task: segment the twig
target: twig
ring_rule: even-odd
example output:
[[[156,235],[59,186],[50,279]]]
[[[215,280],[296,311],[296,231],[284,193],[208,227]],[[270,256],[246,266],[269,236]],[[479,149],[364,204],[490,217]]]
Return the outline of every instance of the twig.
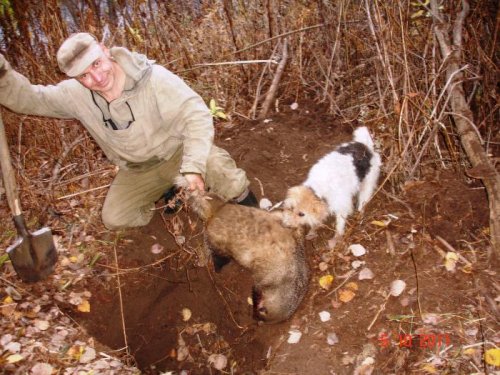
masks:
[[[68,145],[65,144],[64,139],[64,134],[62,134],[63,146],[64,147],[63,151],[59,156],[54,165],[52,172],[51,179],[49,180],[48,191],[51,192],[56,180],[57,180],[61,168],[64,161],[73,149],[81,142],[85,139],[85,135],[83,134],[76,138],[73,142]]]
[[[285,68],[288,57],[288,40],[285,38],[283,42],[282,53],[281,60],[278,66],[274,77],[265,99],[258,117],[261,119],[265,118],[268,112],[272,102],[274,100],[282,74]]]
[[[238,324],[238,323],[235,319],[229,306],[229,305],[223,295],[220,291],[208,266],[207,265],[206,269],[209,276],[217,292],[220,296],[223,301],[230,316],[230,317],[236,326],[240,329],[244,329],[246,328],[242,326]]]
[[[57,200],[61,200],[84,194],[91,192],[109,187],[112,184],[106,184],[108,185],[103,185],[98,187],[75,193],[67,195],[57,198]]]
[[[370,324],[367,328],[367,332],[368,331],[372,328],[382,311],[384,311],[387,303],[391,295],[392,294],[388,294],[383,303],[380,307],[375,316]]]
[[[194,67],[212,66],[231,65],[249,64],[260,63],[278,64],[277,60],[269,59],[267,60],[251,60],[231,61],[221,62],[209,63],[205,63],[195,64]]]
[[[417,303],[420,316],[420,319],[423,320],[423,316],[421,307],[420,298],[419,281],[418,276],[418,272],[416,262],[414,257],[413,248],[414,247],[410,247],[410,253],[414,269],[416,284]]]
[[[127,337],[125,321],[124,317],[123,300],[121,288],[121,284],[120,275],[117,271],[116,273],[118,288],[120,307],[120,311],[124,341],[126,350],[126,354],[129,356],[130,354]],[[118,260],[117,253],[116,249],[119,236],[118,233],[115,238],[113,249],[114,253],[116,268],[119,269],[118,264]]]
[[[287,32],[278,35],[267,39],[257,43],[236,51],[231,54],[237,54],[256,47],[276,39],[280,38],[297,33],[311,30],[313,29],[322,27],[328,25],[327,23],[321,23],[323,24],[319,24],[302,28],[300,29]]]
[[[258,182],[260,189],[261,195],[262,197],[265,196],[264,191],[263,185],[261,181],[256,177],[253,178]]]

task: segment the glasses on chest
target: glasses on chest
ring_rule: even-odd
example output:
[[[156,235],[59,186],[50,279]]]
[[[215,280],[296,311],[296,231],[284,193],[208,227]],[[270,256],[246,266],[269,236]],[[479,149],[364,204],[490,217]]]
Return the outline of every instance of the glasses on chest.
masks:
[[[125,129],[129,128],[131,124],[135,121],[135,117],[131,108],[131,107],[127,101],[125,103],[127,106],[130,112],[132,118],[133,119],[129,121],[125,127],[121,127],[116,124],[110,116],[107,120],[104,113],[104,112],[99,105],[96,100],[93,91],[91,91],[92,97],[94,104],[98,107],[101,112],[103,120],[104,126],[108,128],[110,128],[114,130]]]

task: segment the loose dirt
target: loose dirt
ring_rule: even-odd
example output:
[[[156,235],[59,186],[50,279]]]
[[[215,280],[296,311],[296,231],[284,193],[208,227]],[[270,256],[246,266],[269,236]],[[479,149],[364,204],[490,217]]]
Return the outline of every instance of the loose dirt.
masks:
[[[214,374],[219,372],[209,365],[212,354],[223,354],[229,359],[224,373],[250,374],[260,372],[270,374],[350,374],[374,367],[379,374],[423,373],[433,367],[441,373],[462,373],[483,365],[480,350],[467,355],[457,350],[461,346],[494,339],[497,328],[493,314],[495,294],[490,281],[497,273],[487,261],[488,206],[484,189],[473,181],[464,181],[462,172],[443,168],[437,170],[432,168],[417,180],[408,182],[401,191],[386,183],[369,204],[364,215],[352,215],[345,238],[332,253],[326,245],[333,232],[331,223],[312,241],[307,241],[307,256],[312,275],[308,295],[290,321],[273,325],[259,324],[252,319],[252,310],[247,300],[250,295],[252,282],[249,274],[232,261],[217,275],[211,266],[199,267],[197,254],[203,245],[201,224],[185,209],[173,216],[164,216],[160,208],[149,226],[122,232],[116,246],[120,271],[120,286],[118,290],[113,257],[107,257],[107,266],[97,266],[90,286],[92,313],[67,312],[100,342],[114,349],[124,348],[126,342],[139,367],[147,374],[186,370],[190,374]],[[265,197],[275,203],[282,200],[288,187],[302,182],[313,163],[340,142],[348,141],[357,123],[345,123],[302,105],[297,111],[288,110],[272,117],[271,121],[247,122],[231,128],[218,127],[216,144],[228,150],[239,166],[246,170],[253,190],[259,199]],[[447,251],[461,254],[454,272],[446,270],[443,256]],[[389,296],[391,282],[398,279],[406,282],[406,288],[399,297]],[[347,250],[350,244],[361,244],[368,252],[357,259]],[[291,328],[303,333],[299,343],[290,345],[287,341]],[[319,285],[319,277],[332,274],[334,283],[326,290]],[[360,269],[368,267],[374,274],[372,279],[359,280]],[[331,319],[322,323],[318,314],[322,311],[330,312]],[[385,139],[381,134],[377,142],[383,155]],[[190,309],[190,320],[183,320],[182,309]],[[351,263],[356,260],[363,262],[360,268],[354,269]],[[153,254],[152,247],[164,248],[159,254]],[[380,181],[384,180],[389,170],[385,166]],[[371,130],[376,136],[382,130],[375,128]],[[109,233],[109,240],[114,240],[115,233]]]

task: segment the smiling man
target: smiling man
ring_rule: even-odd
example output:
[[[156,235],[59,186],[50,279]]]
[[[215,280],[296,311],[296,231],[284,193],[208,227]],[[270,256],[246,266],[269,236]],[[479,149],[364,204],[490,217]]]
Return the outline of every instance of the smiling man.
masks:
[[[256,197],[248,190],[249,182],[244,171],[238,167],[228,153],[213,144],[214,130],[211,114],[201,97],[190,88],[182,79],[145,56],[122,47],[106,48],[89,33],[76,33],[65,40],[57,52],[58,67],[70,78],[55,85],[32,85],[26,77],[12,69],[0,53],[0,104],[18,113],[68,119],[79,119],[109,159],[120,168],[109,190],[103,205],[102,216],[104,225],[111,230],[145,225],[152,219],[154,203],[172,187],[174,179],[181,173],[188,181],[191,189],[209,189],[228,200],[247,205],[256,205]]]

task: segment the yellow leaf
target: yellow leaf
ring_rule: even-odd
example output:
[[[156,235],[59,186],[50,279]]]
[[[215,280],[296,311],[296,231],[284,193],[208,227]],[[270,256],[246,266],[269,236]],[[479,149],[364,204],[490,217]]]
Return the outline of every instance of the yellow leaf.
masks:
[[[79,360],[84,351],[84,350],[83,346],[75,345],[68,350],[66,354],[70,357],[74,359]]]
[[[6,296],[3,301],[4,304],[9,304],[13,303],[13,298],[12,300],[11,296]]]
[[[353,291],[357,291],[358,289],[359,288],[357,283],[355,282],[350,282],[346,284],[346,288],[347,288]]]
[[[352,290],[348,289],[344,289],[339,292],[339,300],[342,302],[346,303],[350,301],[355,297],[355,293]]]
[[[335,278],[331,275],[330,274],[320,277],[319,281],[319,285],[324,289],[326,290],[330,288],[334,279]]]
[[[430,364],[425,364],[420,368],[427,373],[433,374],[437,374],[438,372],[434,365]]]
[[[223,119],[227,119],[227,115],[223,112],[219,111],[220,112],[217,112],[216,116]]]
[[[78,311],[83,312],[90,312],[90,304],[87,300],[83,300],[81,304],[77,306]]]
[[[458,255],[454,252],[448,252],[446,253],[445,268],[448,270],[446,271],[454,272],[456,267],[456,264],[458,260]]]
[[[416,12],[411,15],[411,19],[413,19],[421,16],[424,15],[425,11],[426,10],[421,9],[423,10],[420,10]]]
[[[381,227],[386,227],[387,225],[386,223],[378,220],[375,220],[371,221],[371,224]]]
[[[469,356],[473,356],[477,351],[477,349],[475,348],[468,348],[463,351],[463,354]]]
[[[15,354],[8,356],[7,359],[6,358],[7,363],[11,364],[16,363],[24,359],[20,354]]]
[[[72,256],[68,259],[73,263],[77,263],[78,262],[78,258],[76,256]]]
[[[494,348],[486,351],[484,355],[484,358],[487,364],[492,365],[498,367],[500,367],[500,348]]]

